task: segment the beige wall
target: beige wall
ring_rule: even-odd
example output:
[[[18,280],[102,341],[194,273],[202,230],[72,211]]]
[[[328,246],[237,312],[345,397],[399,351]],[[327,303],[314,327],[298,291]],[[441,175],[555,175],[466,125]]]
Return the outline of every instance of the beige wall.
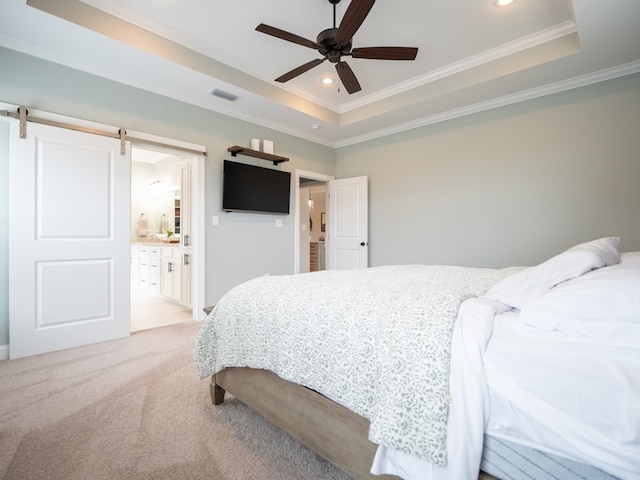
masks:
[[[514,264],[534,264],[576,243],[610,235],[621,235],[623,250],[640,250],[640,73],[554,95],[337,150],[336,177],[341,178],[362,175],[369,176],[370,264],[434,263],[485,266],[504,266]]]

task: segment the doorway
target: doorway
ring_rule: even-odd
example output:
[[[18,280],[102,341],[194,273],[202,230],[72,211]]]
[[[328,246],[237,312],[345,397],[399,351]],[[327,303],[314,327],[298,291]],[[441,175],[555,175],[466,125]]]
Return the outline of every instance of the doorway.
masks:
[[[296,170],[294,174],[294,195],[297,215],[295,221],[294,264],[294,273],[305,273],[326,268],[326,244],[327,236],[328,220],[327,184],[335,177],[306,171]]]
[[[321,218],[319,228],[324,238],[325,269],[351,269],[368,267],[368,178],[364,176],[336,180],[332,176],[296,170],[294,174],[295,223],[294,228],[294,273],[304,273],[310,258],[310,224],[313,219],[310,215],[310,191],[314,188],[324,187],[325,209]]]
[[[131,332],[194,320],[192,305],[191,278],[185,257],[191,261],[195,258],[186,238],[190,232],[191,218],[191,209],[186,207],[191,204],[189,182],[185,185],[183,170],[192,156],[164,147],[137,145],[132,145],[131,166]]]
[[[325,182],[311,181],[307,179],[302,179],[300,185],[300,205],[307,208],[301,208],[301,218],[307,222],[301,224],[300,238],[301,246],[300,269],[300,273],[319,271],[326,269],[326,219],[327,215],[326,186]],[[308,242],[308,247],[301,244],[304,242]]]

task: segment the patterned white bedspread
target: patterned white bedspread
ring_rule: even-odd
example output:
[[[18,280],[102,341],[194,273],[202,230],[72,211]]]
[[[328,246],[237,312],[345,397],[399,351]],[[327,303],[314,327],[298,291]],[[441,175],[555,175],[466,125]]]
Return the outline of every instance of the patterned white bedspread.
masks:
[[[287,380],[310,387],[371,421],[369,438],[373,443],[385,445],[416,456],[440,466],[446,465],[446,431],[449,400],[448,378],[450,359],[451,336],[459,305],[467,298],[479,296],[513,269],[486,269],[450,266],[407,265],[375,267],[361,270],[327,271],[296,275],[259,277],[236,287],[224,296],[205,321],[196,339],[195,361],[200,379],[213,374],[227,367],[236,366],[270,370]]]

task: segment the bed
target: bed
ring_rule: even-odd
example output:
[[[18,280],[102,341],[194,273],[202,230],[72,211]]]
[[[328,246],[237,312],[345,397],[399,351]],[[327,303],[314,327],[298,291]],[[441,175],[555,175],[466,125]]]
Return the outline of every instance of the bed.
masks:
[[[355,271],[329,271],[254,279],[229,291],[207,317],[196,339],[195,358],[199,377],[210,378],[212,403],[223,404],[225,392],[243,402],[355,478],[453,479],[492,478],[551,478],[557,465],[564,469],[561,478],[640,479],[640,254],[620,254],[618,237],[608,237],[575,246],[537,266],[488,269],[435,265],[394,265]],[[588,305],[588,319],[570,309]],[[562,368],[569,344],[571,368]],[[577,377],[580,395],[568,387]],[[593,301],[584,303],[580,296],[583,289]],[[536,465],[522,465],[522,461],[537,457]],[[599,370],[592,382],[585,373]]]

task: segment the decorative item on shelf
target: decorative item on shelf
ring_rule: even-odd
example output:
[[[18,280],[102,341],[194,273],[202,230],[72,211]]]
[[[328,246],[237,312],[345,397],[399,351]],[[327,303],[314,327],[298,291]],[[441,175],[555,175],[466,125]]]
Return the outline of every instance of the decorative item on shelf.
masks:
[[[250,146],[251,149],[254,150],[259,151],[260,149],[260,140],[255,138],[253,139],[251,139]]]
[[[180,235],[181,231],[181,206],[180,199],[175,198],[177,199],[174,199],[174,219],[175,233]]]
[[[267,140],[263,140],[262,142],[263,148],[263,152],[269,154],[274,154],[274,145],[273,141]]]

